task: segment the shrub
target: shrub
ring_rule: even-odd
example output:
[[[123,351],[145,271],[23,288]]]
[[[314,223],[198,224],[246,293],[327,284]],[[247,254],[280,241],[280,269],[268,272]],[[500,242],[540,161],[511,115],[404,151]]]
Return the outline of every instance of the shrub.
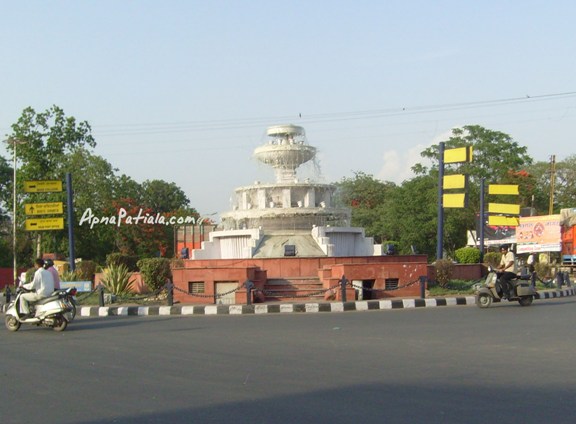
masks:
[[[74,281],[78,281],[79,279],[76,272],[74,271],[65,271],[67,272],[63,272],[60,276],[60,280],[66,282]]]
[[[95,262],[88,260],[84,261],[84,260],[76,264],[75,274],[77,278],[81,281],[93,281],[94,275],[96,271],[97,265]]]
[[[484,262],[485,264],[493,267],[493,268],[497,268],[498,267],[501,260],[501,254],[497,252],[489,252],[484,255]]]
[[[551,267],[549,263],[541,262],[537,262],[539,263],[534,264],[534,266],[536,274],[540,280],[545,281],[550,279],[551,277]]]
[[[453,267],[453,261],[446,259],[439,259],[434,263],[436,274],[436,281],[441,288],[447,288],[450,281],[452,277]]]
[[[137,263],[139,258],[136,256],[125,255],[120,253],[111,253],[106,256],[106,264],[108,267],[113,265],[117,266],[122,264],[122,265],[126,266],[129,272],[138,272],[139,270]]]
[[[138,261],[138,265],[143,281],[150,290],[155,291],[163,287],[168,279],[172,279],[172,275],[170,265],[170,260],[166,258],[146,258]]]
[[[457,262],[463,264],[472,264],[479,263],[480,259],[480,250],[476,248],[472,247],[465,247],[458,249],[454,252],[455,256]]]
[[[109,292],[116,295],[125,295],[131,292],[132,286],[134,282],[131,278],[132,274],[125,265],[121,264],[119,265],[111,265],[105,270],[100,281]]]

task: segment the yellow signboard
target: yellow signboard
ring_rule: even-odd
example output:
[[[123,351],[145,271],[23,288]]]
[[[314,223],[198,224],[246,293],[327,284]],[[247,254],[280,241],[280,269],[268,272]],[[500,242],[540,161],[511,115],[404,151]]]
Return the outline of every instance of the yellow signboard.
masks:
[[[58,218],[38,218],[26,219],[25,225],[25,229],[28,231],[59,230],[64,229],[64,220],[63,216]]]
[[[444,163],[449,164],[447,163],[472,162],[472,150],[473,152],[472,146],[467,146],[467,147],[448,149],[444,151]]]
[[[62,181],[58,180],[43,180],[41,181],[24,181],[24,191],[27,193],[35,193],[58,192],[62,192]]]
[[[519,225],[519,218],[517,217],[499,216],[489,216],[488,219],[488,225],[491,226],[511,226],[515,227]]]
[[[460,174],[453,175],[443,176],[443,189],[462,189],[466,188],[466,184],[467,180],[466,175]]]
[[[517,195],[519,194],[518,185],[493,184],[489,184],[489,194],[498,195]]]
[[[507,204],[493,203],[489,203],[488,208],[488,213],[497,213],[513,215],[520,215],[520,205],[516,204]]]
[[[51,202],[49,203],[41,203],[25,204],[25,211],[26,215],[37,215],[58,214],[63,214],[63,202]]]
[[[456,193],[454,194],[443,194],[443,208],[462,208],[466,207],[466,193]]]

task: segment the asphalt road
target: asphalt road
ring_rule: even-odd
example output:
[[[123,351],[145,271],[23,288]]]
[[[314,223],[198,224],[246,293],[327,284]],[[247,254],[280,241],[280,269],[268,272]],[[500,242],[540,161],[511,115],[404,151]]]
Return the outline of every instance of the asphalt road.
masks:
[[[24,327],[16,334],[0,328],[0,423],[11,423],[425,423],[574,423],[576,337],[575,320],[576,298],[538,300],[530,307],[502,304],[483,310],[469,306],[384,311],[302,314],[78,318],[61,334],[42,328]]]

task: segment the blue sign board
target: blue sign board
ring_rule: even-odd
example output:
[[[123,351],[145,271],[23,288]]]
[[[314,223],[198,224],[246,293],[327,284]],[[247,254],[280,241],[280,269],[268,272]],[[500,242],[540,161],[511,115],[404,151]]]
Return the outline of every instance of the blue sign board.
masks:
[[[64,289],[71,288],[75,287],[76,288],[78,292],[91,292],[92,290],[92,282],[90,281],[61,281],[60,284],[60,288]]]

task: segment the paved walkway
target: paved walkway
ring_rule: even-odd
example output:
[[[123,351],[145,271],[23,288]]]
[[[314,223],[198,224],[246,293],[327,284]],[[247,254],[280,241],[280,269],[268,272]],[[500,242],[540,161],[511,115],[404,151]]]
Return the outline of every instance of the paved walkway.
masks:
[[[405,309],[427,307],[456,306],[458,305],[465,306],[475,305],[475,296],[434,298],[420,299],[387,299],[344,302],[319,302],[260,304],[246,305],[198,305],[180,304],[172,306],[85,306],[78,308],[78,315],[86,317],[131,316],[176,315],[239,315],[262,314],[303,313],[338,312],[380,310]],[[571,296],[576,295],[576,291],[573,287],[568,289],[539,291],[539,299],[546,299]]]

